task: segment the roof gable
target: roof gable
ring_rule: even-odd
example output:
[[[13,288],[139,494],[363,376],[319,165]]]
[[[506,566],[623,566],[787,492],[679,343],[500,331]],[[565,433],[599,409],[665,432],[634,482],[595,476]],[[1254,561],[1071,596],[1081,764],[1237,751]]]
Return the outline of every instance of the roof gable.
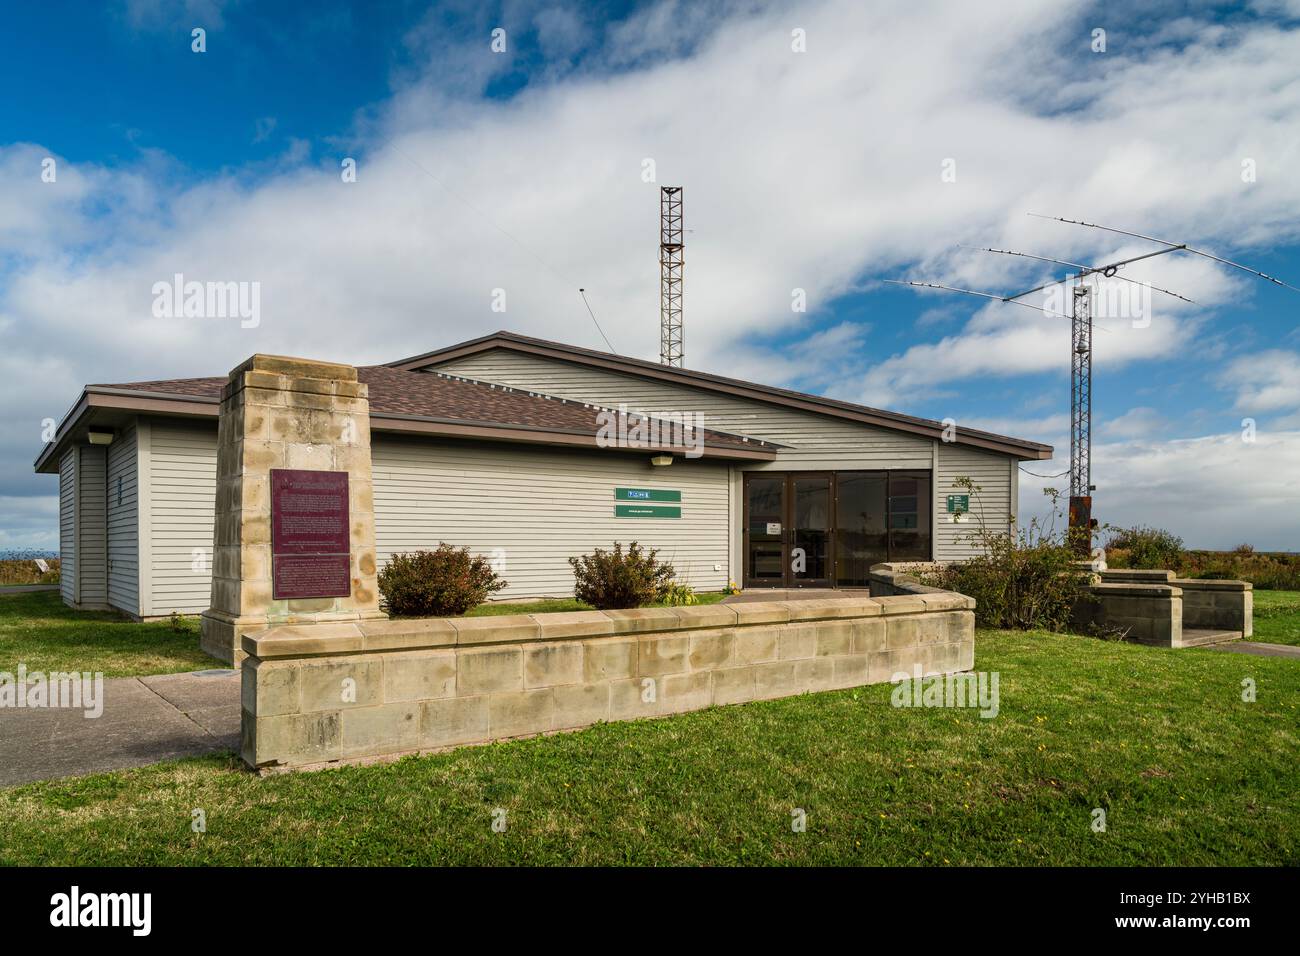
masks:
[[[578,347],[503,331],[480,338],[390,363],[387,367],[409,371],[426,370],[457,359],[495,349],[505,349],[549,358],[558,361],[595,367],[779,405],[945,441],[945,423],[781,388],[767,386],[726,377]],[[964,428],[957,428],[955,443],[989,450],[1028,460],[1050,459],[1054,451],[1050,445]]]

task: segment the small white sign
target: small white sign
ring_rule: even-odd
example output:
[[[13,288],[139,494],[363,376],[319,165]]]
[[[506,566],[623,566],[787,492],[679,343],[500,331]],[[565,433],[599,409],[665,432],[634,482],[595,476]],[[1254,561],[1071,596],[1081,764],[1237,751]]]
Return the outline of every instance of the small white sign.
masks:
[[[42,559],[38,558],[34,561],[42,574],[50,572],[49,565]]]
[[[766,525],[766,533],[769,535],[777,535],[781,533],[781,524],[777,522],[768,522]]]

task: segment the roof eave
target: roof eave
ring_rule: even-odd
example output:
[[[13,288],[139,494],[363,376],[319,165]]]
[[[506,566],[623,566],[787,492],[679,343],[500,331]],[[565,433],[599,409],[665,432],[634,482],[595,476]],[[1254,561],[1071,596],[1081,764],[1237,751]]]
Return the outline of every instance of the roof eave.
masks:
[[[439,437],[478,439],[503,442],[606,450],[632,454],[673,454],[677,456],[762,462],[776,460],[778,447],[748,449],[705,443],[700,446],[658,445],[652,448],[611,448],[602,444],[595,434],[575,430],[551,429],[531,426],[371,412],[371,430],[389,433],[420,434]],[[79,401],[61,422],[55,437],[36,458],[33,469],[38,473],[56,473],[58,454],[69,437],[92,410],[102,408],[150,414],[204,418],[217,418],[220,402],[211,398],[90,386],[85,389]]]

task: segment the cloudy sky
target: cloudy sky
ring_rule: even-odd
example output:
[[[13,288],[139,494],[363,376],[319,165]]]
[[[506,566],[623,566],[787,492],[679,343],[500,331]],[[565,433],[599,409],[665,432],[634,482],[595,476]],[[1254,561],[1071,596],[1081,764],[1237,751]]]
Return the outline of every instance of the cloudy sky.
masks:
[[[606,347],[577,290],[581,285],[612,348],[628,356],[658,357],[658,185],[685,187],[687,365],[1052,443],[1059,458],[1025,466],[1039,476],[1063,473],[1068,460],[1070,323],[1042,311],[882,283],[904,277],[1005,294],[1062,276],[1066,268],[976,251],[984,245],[1089,265],[1152,251],[1157,244],[1029,216],[1028,212],[1090,221],[1193,245],[1300,284],[1300,0],[1237,3],[899,2],[386,3],[257,4],[199,0],[132,0],[95,11],[53,3],[10,8],[0,46],[0,80],[13,94],[0,107],[0,548],[56,547],[55,478],[31,473],[45,419],[63,417],[84,384],[223,373],[256,351],[367,363],[393,360],[503,328],[595,348]],[[1130,266],[1122,275],[1180,293],[1194,305],[1119,279],[1101,283],[1094,372],[1095,512],[1104,522],[1169,526],[1192,546],[1300,549],[1300,293],[1177,252]],[[259,321],[155,316],[152,287],[179,273],[188,280],[259,283]],[[1021,502],[1037,501],[1046,479],[1023,474]],[[1040,295],[1025,300],[1051,311],[1069,307]]]

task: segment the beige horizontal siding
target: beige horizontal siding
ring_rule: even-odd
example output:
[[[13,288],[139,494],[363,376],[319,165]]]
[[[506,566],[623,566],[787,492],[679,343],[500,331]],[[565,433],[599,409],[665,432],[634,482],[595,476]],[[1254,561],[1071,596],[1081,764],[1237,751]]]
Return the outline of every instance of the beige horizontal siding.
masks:
[[[745,470],[831,469],[836,468],[931,468],[931,439],[753,400],[732,397],[689,386],[674,384],[498,349],[440,364],[436,370],[611,407],[624,403],[630,410],[651,413],[681,412],[702,413],[707,428],[764,439],[793,447],[781,452],[776,462],[744,465]]]
[[[76,581],[76,542],[77,538],[76,527],[77,503],[76,466],[78,455],[77,446],[67,448],[60,459],[59,483],[60,557],[60,595],[65,604],[75,604],[77,600]]]
[[[958,560],[978,553],[980,549],[972,535],[979,532],[981,525],[991,531],[1004,532],[1010,530],[1013,511],[1012,481],[1018,479],[1018,462],[1009,457],[940,442],[938,449],[938,475],[935,485],[935,503],[937,522],[936,560]],[[971,495],[969,516],[960,524],[951,522],[946,509],[947,495],[968,493],[955,482],[962,477],[970,477],[981,490]]]
[[[613,453],[579,453],[374,436],[372,449],[377,550],[382,565],[395,553],[434,548],[442,541],[491,557],[496,548],[504,550],[508,588],[497,595],[498,599],[572,594],[573,578],[567,559],[619,541],[660,549],[660,558],[674,563],[679,579],[699,590],[718,590],[728,581],[728,468],[710,462],[678,462],[664,470],[652,469],[644,457]],[[615,490],[618,486],[681,490],[681,519],[615,518]]]
[[[108,600],[111,605],[135,615],[139,615],[139,571],[137,485],[137,435],[135,427],[131,425],[123,429],[107,449],[107,495]]]
[[[150,614],[159,616],[173,612],[198,614],[210,606],[212,548],[215,526],[215,506],[217,433],[215,424],[154,420],[150,426],[149,470],[150,484]]]
[[[740,466],[742,470],[791,470],[920,469],[935,472],[935,443],[932,439],[787,408],[755,400],[734,398],[685,385],[680,386],[502,349],[494,349],[437,366],[441,371],[602,405],[626,404],[630,410],[649,412],[702,411],[706,427],[773,441],[793,447],[780,451],[775,462]],[[935,559],[950,560],[971,556],[977,550],[969,536],[976,524],[973,517],[958,526],[947,522],[946,495],[961,492],[952,483],[958,476],[970,476],[984,489],[979,497],[988,527],[1006,531],[1013,509],[1012,481],[1018,476],[1016,458],[938,442],[938,465],[933,484],[936,512]],[[736,481],[733,498],[733,551],[740,554],[740,484]]]
[[[108,599],[106,514],[106,455],[104,446],[85,445],[80,447],[77,474],[78,494],[79,498],[77,512],[78,523],[77,550],[78,574],[78,604],[92,606],[106,606]]]

